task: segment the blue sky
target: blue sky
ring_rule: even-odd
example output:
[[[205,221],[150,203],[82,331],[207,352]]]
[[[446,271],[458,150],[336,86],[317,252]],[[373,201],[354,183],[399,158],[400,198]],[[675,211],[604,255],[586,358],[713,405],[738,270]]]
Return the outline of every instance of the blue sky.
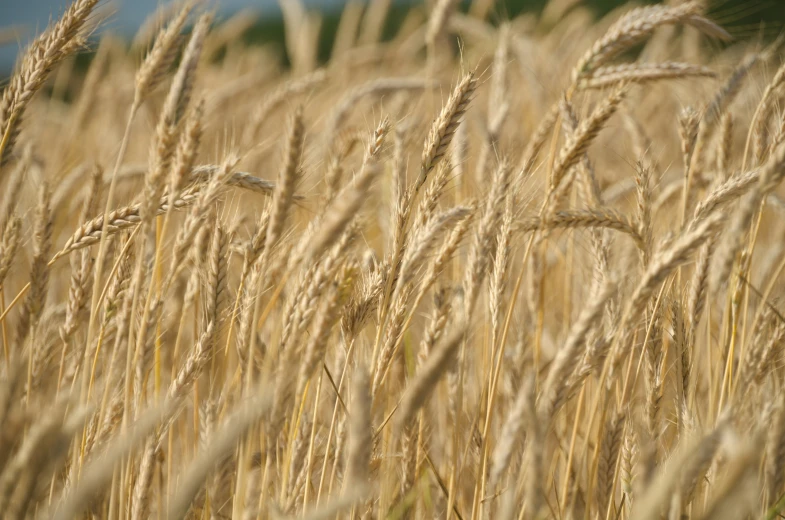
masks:
[[[31,31],[45,27],[51,18],[57,18],[67,7],[71,2],[67,0],[0,0],[0,26],[21,25]],[[139,25],[146,17],[150,13],[154,12],[159,6],[167,3],[160,0],[113,0],[100,2],[99,6],[105,12],[113,13],[107,24],[114,29],[129,30]],[[231,11],[250,6],[258,7],[261,12],[270,11],[278,12],[276,0],[221,0],[209,3],[224,11]],[[310,2],[315,5],[319,2]]]

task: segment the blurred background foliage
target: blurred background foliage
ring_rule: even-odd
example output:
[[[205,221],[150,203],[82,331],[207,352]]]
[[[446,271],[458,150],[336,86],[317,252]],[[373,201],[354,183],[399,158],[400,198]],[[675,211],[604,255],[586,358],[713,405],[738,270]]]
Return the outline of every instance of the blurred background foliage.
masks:
[[[709,16],[730,31],[737,40],[770,40],[785,32],[785,0],[708,0]],[[54,17],[64,10],[70,0],[0,0],[0,28],[16,27],[10,38],[0,39],[0,76],[7,76],[19,50]],[[280,45],[282,59],[287,60],[283,51],[284,27],[280,8],[275,0],[206,0],[207,5],[215,6],[220,19],[225,19],[240,11],[256,15],[254,24],[246,28],[237,36],[250,44],[269,44]],[[168,3],[160,0],[118,0],[104,4],[107,14],[96,35],[105,29],[117,33],[129,40],[145,16],[152,14],[156,6]],[[345,2],[341,0],[301,0],[309,11],[317,12],[321,18],[319,57],[323,62],[328,59]],[[549,0],[497,0],[487,20],[495,24],[526,14],[541,15],[547,7]],[[431,1],[392,0],[383,33],[386,40],[395,34],[411,10],[419,10],[424,17]],[[571,9],[588,8],[598,17],[605,16],[613,10],[631,2],[624,0],[550,0],[561,6],[572,4]],[[86,52],[79,58],[77,67],[90,60],[90,53]],[[471,0],[463,0],[460,8],[467,12],[471,7]],[[633,4],[657,3],[656,0],[636,0]],[[547,30],[548,23],[541,23],[538,30]],[[367,5],[370,0],[354,0]]]
[[[770,40],[785,32],[785,0],[709,0],[709,16],[730,31],[736,40]],[[497,24],[523,14],[541,15],[550,0],[501,0],[496,2],[494,7],[488,18],[491,23]],[[247,31],[242,37],[249,43],[283,43],[284,29],[279,10],[275,16],[271,13],[266,17],[260,18],[255,26]],[[320,9],[318,5],[311,5],[310,8],[319,12],[322,18],[319,55],[321,60],[327,60],[339,23],[342,10],[334,5],[326,9]],[[413,8],[422,10],[427,6],[417,2],[392,2],[383,33],[385,40],[395,35],[408,14]],[[583,7],[591,10],[597,17],[601,17],[626,4],[640,5],[660,3],[654,0],[629,2],[624,0],[574,0],[572,9]],[[470,11],[471,1],[463,1],[460,8],[465,12]],[[566,0],[557,0],[563,4]]]

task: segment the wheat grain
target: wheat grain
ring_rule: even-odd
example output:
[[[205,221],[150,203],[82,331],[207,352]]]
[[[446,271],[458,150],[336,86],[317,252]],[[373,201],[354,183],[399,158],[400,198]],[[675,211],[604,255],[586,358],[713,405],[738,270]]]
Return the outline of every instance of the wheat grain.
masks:
[[[621,83],[642,83],[670,79],[679,79],[693,77],[699,77],[712,78],[716,77],[716,73],[707,67],[677,62],[663,62],[659,63],[639,63],[599,67],[588,76],[580,80],[578,84],[581,89],[597,89],[606,88]]]

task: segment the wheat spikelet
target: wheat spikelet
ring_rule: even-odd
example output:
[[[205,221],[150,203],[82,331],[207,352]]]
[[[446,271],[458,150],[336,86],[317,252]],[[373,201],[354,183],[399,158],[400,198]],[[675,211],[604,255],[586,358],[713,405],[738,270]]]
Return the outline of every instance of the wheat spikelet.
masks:
[[[652,319],[653,336],[649,338],[644,347],[645,367],[644,379],[646,390],[644,410],[645,423],[649,437],[653,438],[660,433],[660,416],[663,395],[662,344],[662,324],[660,318],[655,315]],[[655,446],[654,457],[657,454]]]
[[[427,225],[414,234],[411,239],[413,245],[406,252],[403,259],[396,289],[397,292],[414,277],[416,268],[421,265],[423,259],[433,248],[442,235],[450,231],[453,226],[467,217],[470,212],[470,208],[460,206],[441,213],[432,217]]]
[[[642,235],[636,227],[628,218],[616,211],[609,208],[598,209],[563,211],[559,211],[552,214],[544,221],[538,217],[531,217],[519,220],[517,230],[521,232],[529,232],[540,229],[565,228],[605,228],[615,230],[630,236],[641,251],[647,250],[646,243]]]
[[[85,311],[87,303],[87,297],[91,290],[92,278],[91,267],[92,269],[93,259],[88,250],[83,250],[79,262],[72,262],[72,271],[71,284],[69,290],[69,298],[67,306],[65,322],[61,328],[61,337],[65,344],[77,329]]]
[[[550,367],[547,377],[544,383],[541,401],[538,405],[538,413],[543,420],[550,420],[570,391],[575,390],[566,385],[567,377],[574,368],[581,355],[580,349],[585,341],[590,330],[596,323],[606,304],[613,294],[615,285],[606,281],[603,285],[597,288],[593,295],[591,305],[586,308],[571,329],[570,333],[564,345],[558,352]]]
[[[0,244],[0,288],[9,271],[16,253],[20,240],[20,232],[22,223],[20,218],[13,215],[6,221]]]
[[[139,466],[139,473],[134,488],[134,493],[130,518],[137,520],[147,515],[147,505],[146,498],[153,475],[155,450],[154,440],[148,440],[142,453],[142,459]]]
[[[503,303],[505,288],[507,284],[511,250],[510,243],[512,238],[513,208],[514,200],[509,196],[506,201],[499,232],[496,239],[495,256],[489,283],[489,289],[490,299],[489,304],[491,317],[492,337],[492,344],[496,345],[501,315],[501,307]]]
[[[613,507],[609,502],[613,497],[614,476],[616,472],[616,465],[620,452],[626,423],[624,414],[615,409],[605,426],[600,447],[597,468],[597,479],[596,498],[599,511],[606,511],[608,507]]]
[[[201,56],[204,42],[213,19],[212,14],[203,14],[197,21],[191,33],[189,41],[185,49],[176,73],[173,78],[171,87],[163,106],[163,119],[168,126],[177,126],[184,117],[190,102],[193,88],[195,72]]]
[[[225,181],[227,185],[234,186],[257,193],[272,196],[276,187],[276,183],[268,180],[258,178],[247,172],[239,172],[231,172],[231,175]],[[202,182],[208,182],[214,175],[220,171],[222,165],[202,165],[196,167],[191,171],[190,178],[192,180]],[[291,197],[295,200],[302,200],[302,196],[295,194]]]
[[[464,332],[460,326],[448,334],[429,356],[416,376],[409,384],[402,399],[396,419],[396,423],[400,428],[407,424],[418,410],[422,407],[441,377],[446,371],[461,342]]]
[[[692,222],[696,223],[701,221],[717,211],[725,205],[744,196],[759,180],[760,171],[756,169],[747,172],[736,174],[714,188],[695,208]]]
[[[338,281],[329,288],[325,300],[316,316],[314,333],[304,350],[304,358],[300,368],[295,395],[301,396],[306,383],[318,366],[323,360],[328,340],[333,327],[339,318],[339,308],[351,286],[353,268],[346,265],[338,276]]]
[[[228,294],[228,249],[230,237],[226,229],[222,227],[220,222],[216,221],[208,255],[208,262],[205,287],[203,292],[206,303],[204,312],[207,322],[217,324],[222,320],[225,304]],[[214,336],[207,339],[206,348],[210,351],[214,351],[216,338]]]
[[[511,411],[503,425],[500,436],[500,443],[496,446],[492,458],[492,463],[489,480],[489,485],[492,490],[510,463],[510,458],[516,445],[519,441],[526,420],[533,419],[527,416],[530,411],[526,409],[533,399],[534,389],[534,379],[530,377],[522,382],[512,407]]]
[[[651,201],[652,197],[650,183],[651,172],[643,165],[638,163],[636,171],[637,219],[637,228],[641,238],[641,254],[642,264],[644,268],[648,265],[652,246],[652,216]]]
[[[10,178],[5,187],[3,197],[0,203],[0,223],[5,226],[11,217],[19,201],[19,196],[22,189],[24,180],[30,170],[32,159],[31,155],[32,149],[28,146],[24,150],[19,162],[10,174]]]
[[[198,169],[193,168],[194,162],[199,149],[203,130],[202,125],[202,121],[204,110],[204,103],[203,99],[198,99],[186,120],[180,141],[179,141],[171,172],[168,188],[168,194],[176,198],[179,193],[183,188],[189,177],[189,174],[194,177],[199,176]]]
[[[606,88],[621,83],[645,83],[662,80],[673,79],[681,79],[693,77],[716,78],[716,73],[705,66],[676,62],[662,62],[658,63],[638,63],[600,67],[593,72],[590,76],[580,79],[578,86],[583,89],[597,89]]]
[[[140,105],[163,80],[176,57],[178,45],[181,39],[181,32],[194,6],[191,0],[184,2],[176,17],[159,33],[153,45],[138,70],[135,79],[134,105]]]
[[[574,165],[578,162],[610,118],[616,111],[625,94],[625,88],[620,88],[612,92],[593,112],[589,118],[581,122],[562,149],[554,166],[550,182],[551,189],[556,189],[560,184],[563,178]]]
[[[611,26],[603,37],[595,42],[591,49],[586,52],[578,62],[573,70],[572,76],[574,81],[591,74],[600,66],[609,61],[626,49],[648,37],[660,26],[681,23],[692,25],[712,36],[729,39],[730,35],[701,15],[702,7],[700,2],[686,2],[676,6],[655,6],[638,8],[631,11]]]
[[[602,205],[602,196],[599,187],[594,166],[588,155],[584,153],[579,162],[579,166],[582,182],[578,185],[579,189],[579,196],[587,206],[598,206]],[[565,96],[560,104],[560,109],[562,116],[562,122],[566,132],[573,133],[577,130],[579,124],[577,115],[575,114],[573,106]]]
[[[302,117],[302,110],[298,109],[293,115],[289,126],[283,163],[279,175],[279,183],[273,198],[268,227],[265,239],[265,252],[269,255],[273,246],[278,240],[283,230],[288,213],[292,203],[294,191],[299,175],[299,168],[302,155],[304,135],[304,127]]]
[[[23,344],[28,335],[36,326],[43,312],[49,282],[50,272],[47,261],[51,247],[53,222],[50,208],[51,196],[48,185],[44,183],[40,189],[34,228],[34,253],[31,268],[30,290],[25,299],[22,315],[17,326],[17,344]]]
[[[72,252],[100,242],[105,216],[101,215],[80,226],[66,242],[61,250],[52,257],[52,262]],[[140,211],[141,205],[139,203],[119,208],[110,212],[106,219],[106,232],[110,236],[141,223]],[[201,194],[201,190],[194,190],[183,194],[170,205],[168,197],[164,196],[159,205],[155,215],[162,215],[168,212],[170,206],[177,209],[181,209],[191,206],[199,200]]]
[[[716,168],[723,179],[727,179],[731,176],[730,163],[733,153],[733,118],[731,114],[725,113],[720,122],[720,128],[718,133],[717,148],[718,146]]]
[[[717,269],[712,273],[711,286],[715,291],[726,282],[730,273],[743,237],[762,199],[775,188],[781,181],[785,172],[782,167],[785,163],[785,146],[781,146],[771,156],[760,172],[758,183],[753,190],[741,204],[735,215],[727,236],[720,245],[717,255]]]
[[[705,304],[706,294],[708,286],[710,261],[716,245],[716,241],[710,238],[710,241],[702,245],[693,276],[693,280],[690,286],[690,291],[688,299],[687,310],[689,321],[693,331],[698,325]]]
[[[424,183],[428,175],[445,154],[468,107],[477,86],[477,81],[474,74],[470,72],[461,79],[454,89],[450,97],[443,107],[441,113],[433,123],[425,143],[422,156],[420,173],[414,185],[414,189],[416,193]]]
[[[372,395],[377,396],[386,375],[392,364],[396,349],[399,344],[404,331],[404,327],[406,323],[406,315],[410,297],[412,291],[411,286],[405,285],[402,290],[395,292],[389,310],[388,321],[383,340],[380,346],[371,386]]]
[[[4,91],[0,103],[0,164],[6,164],[10,158],[18,135],[24,114],[32,98],[41,88],[54,67],[79,48],[85,26],[99,0],[75,0],[57,22],[32,42],[24,56],[18,71],[11,79],[8,86]]]
[[[728,107],[739,94],[741,90],[744,80],[747,79],[752,69],[760,62],[765,60],[765,55],[762,53],[752,53],[745,57],[735,69],[731,73],[712,99],[707,105],[704,111],[705,117],[712,122],[717,120],[721,115],[725,113]]]
[[[311,240],[302,242],[305,252],[303,256],[306,262],[324,250],[337,240],[362,206],[363,199],[379,172],[379,168],[375,165],[366,163],[350,185],[341,193],[337,195],[331,212],[326,215],[319,231]]]
[[[501,221],[504,210],[504,201],[507,196],[510,179],[510,168],[506,162],[502,161],[497,168],[491,188],[476,232],[474,236],[469,256],[469,262],[464,283],[464,287],[466,307],[466,316],[470,317],[475,304],[479,288],[485,276],[494,237],[494,231]]]
[[[170,264],[169,278],[163,286],[167,288],[181,267],[181,263],[190,249],[199,231],[205,229],[200,226],[208,215],[208,211],[212,204],[218,196],[230,177],[232,169],[236,166],[238,159],[236,154],[228,154],[220,168],[207,184],[196,193],[191,205],[191,211],[184,224],[180,229],[174,243],[174,249]],[[176,200],[173,204],[176,208]]]
[[[625,318],[622,322],[619,330],[624,334],[628,333],[627,329],[630,322],[636,314],[640,312],[653,292],[674,269],[688,261],[692,253],[708,240],[718,228],[722,220],[722,215],[714,215],[696,224],[692,229],[688,229],[669,246],[658,253],[652,260],[629,299],[624,314]],[[616,350],[611,356],[612,366],[616,366],[620,360],[619,357],[622,353],[620,344],[617,344]]]

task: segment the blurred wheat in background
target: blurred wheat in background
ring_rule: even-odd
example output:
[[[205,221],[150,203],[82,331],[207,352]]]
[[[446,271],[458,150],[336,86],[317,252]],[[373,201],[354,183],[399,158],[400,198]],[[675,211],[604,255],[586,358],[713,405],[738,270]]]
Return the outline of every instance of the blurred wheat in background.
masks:
[[[151,17],[128,46],[107,33],[93,44],[98,0],[77,0],[24,50],[1,95],[0,139],[0,510],[5,518],[275,518],[776,519],[785,507],[785,319],[782,313],[785,202],[779,189],[785,174],[785,74],[781,40],[736,41],[694,1],[621,8],[598,21],[575,1],[551,0],[541,16],[529,14],[490,24],[491,1],[476,0],[465,14],[453,0],[413,7],[392,40],[381,39],[389,1],[346,4],[328,62],[318,58],[320,18],[295,0],[283,2],[286,61],[269,46],[246,46],[237,36],[248,26],[243,14],[217,24],[209,5],[185,1]],[[72,60],[89,45],[96,52],[84,74]]]

